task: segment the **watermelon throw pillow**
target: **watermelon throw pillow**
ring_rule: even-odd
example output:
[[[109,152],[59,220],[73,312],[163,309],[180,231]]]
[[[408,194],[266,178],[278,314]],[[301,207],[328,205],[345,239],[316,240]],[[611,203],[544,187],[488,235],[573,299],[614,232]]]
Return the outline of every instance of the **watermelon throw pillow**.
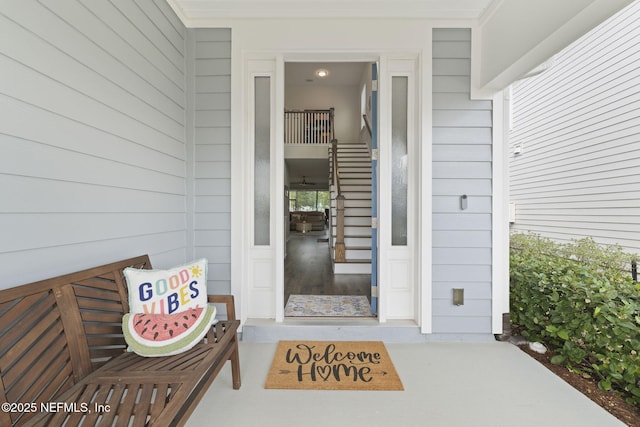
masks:
[[[131,313],[163,314],[175,314],[193,308],[203,308],[207,306],[207,269],[208,261],[204,258],[188,264],[165,270],[155,270],[127,268],[123,271],[127,284],[129,296],[129,308]]]
[[[203,339],[215,318],[216,308],[212,305],[205,304],[205,307],[191,308],[177,313],[169,314],[129,313],[123,316],[123,333],[130,350],[142,356],[149,357],[156,357],[174,355],[189,350]]]

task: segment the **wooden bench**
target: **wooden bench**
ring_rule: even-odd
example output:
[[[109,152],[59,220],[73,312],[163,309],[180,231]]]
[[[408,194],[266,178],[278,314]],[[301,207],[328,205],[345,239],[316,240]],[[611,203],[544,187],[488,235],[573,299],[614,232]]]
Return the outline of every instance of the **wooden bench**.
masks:
[[[228,320],[220,321],[212,327],[205,339],[189,351],[173,356],[146,358],[127,351],[122,332],[121,319],[128,310],[127,288],[122,271],[125,267],[152,268],[147,255],[0,291],[0,401],[4,404],[0,413],[0,426],[21,425],[54,426],[98,425],[115,426],[171,426],[184,424],[228,359],[231,363],[234,390],[240,387],[239,359],[237,333],[240,322],[235,319],[233,296],[209,296],[209,302],[226,304]]]

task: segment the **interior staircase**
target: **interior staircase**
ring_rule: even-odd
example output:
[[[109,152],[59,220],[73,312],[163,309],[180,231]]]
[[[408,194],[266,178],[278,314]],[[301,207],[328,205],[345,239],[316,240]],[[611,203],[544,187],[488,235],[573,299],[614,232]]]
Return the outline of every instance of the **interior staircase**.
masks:
[[[345,199],[344,204],[344,232],[345,258],[343,262],[336,261],[336,252],[335,247],[337,235],[337,184],[331,185],[331,238],[330,242],[334,274],[371,274],[371,157],[366,143],[337,143],[337,152],[340,192]],[[330,154],[330,173],[333,177],[333,156]]]

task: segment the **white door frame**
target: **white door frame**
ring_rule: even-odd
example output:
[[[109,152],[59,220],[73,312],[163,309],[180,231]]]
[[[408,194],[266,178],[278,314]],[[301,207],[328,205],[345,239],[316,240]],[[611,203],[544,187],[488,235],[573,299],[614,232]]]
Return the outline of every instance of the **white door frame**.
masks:
[[[241,156],[243,176],[242,206],[249,209],[242,209],[243,239],[240,248],[242,263],[240,307],[242,320],[253,318],[274,318],[276,322],[284,322],[284,257],[285,251],[284,232],[284,144],[284,117],[276,112],[284,111],[284,62],[380,62],[379,75],[380,105],[379,112],[381,157],[387,156],[391,122],[390,83],[393,75],[411,76],[411,88],[420,89],[420,53],[340,52],[244,52],[243,59],[241,116],[242,120],[242,152],[252,154]],[[390,175],[390,163],[384,161],[380,162],[381,200],[379,218],[379,228],[381,232],[379,260],[393,260],[393,265],[381,261],[378,289],[378,322],[385,322],[389,319],[413,319],[419,325],[423,319],[421,297],[419,250],[421,245],[418,209],[421,205],[418,178],[420,174],[420,137],[422,133],[421,122],[418,114],[421,96],[417,95],[409,98],[411,114],[409,121],[412,130],[410,175],[411,185],[409,192],[409,227],[415,231],[407,248],[392,248],[388,231],[391,227],[390,208],[387,202],[391,190],[389,184],[382,184]],[[257,75],[269,75],[271,79],[272,126],[271,131],[271,234],[270,245],[258,247],[253,245],[253,168],[252,109],[253,105],[252,80]],[[406,283],[397,282],[397,277],[403,277]],[[395,284],[390,278],[396,277]]]

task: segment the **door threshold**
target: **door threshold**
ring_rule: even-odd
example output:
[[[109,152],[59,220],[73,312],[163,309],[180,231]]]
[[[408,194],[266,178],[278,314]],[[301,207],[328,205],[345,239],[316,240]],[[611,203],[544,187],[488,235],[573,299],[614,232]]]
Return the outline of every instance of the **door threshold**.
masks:
[[[381,325],[376,316],[355,316],[351,317],[325,316],[314,316],[296,317],[290,316],[292,317],[285,317],[281,325],[287,325],[291,326],[300,325],[355,325],[376,326]]]
[[[242,340],[249,342],[276,342],[282,340],[316,340],[320,341],[341,340],[400,342],[424,342],[425,336],[421,334],[420,329],[416,322],[411,320],[395,320],[382,323],[376,318],[352,318],[346,319],[330,318],[295,319],[287,318],[282,322],[277,322],[273,319],[247,319],[243,326]]]

